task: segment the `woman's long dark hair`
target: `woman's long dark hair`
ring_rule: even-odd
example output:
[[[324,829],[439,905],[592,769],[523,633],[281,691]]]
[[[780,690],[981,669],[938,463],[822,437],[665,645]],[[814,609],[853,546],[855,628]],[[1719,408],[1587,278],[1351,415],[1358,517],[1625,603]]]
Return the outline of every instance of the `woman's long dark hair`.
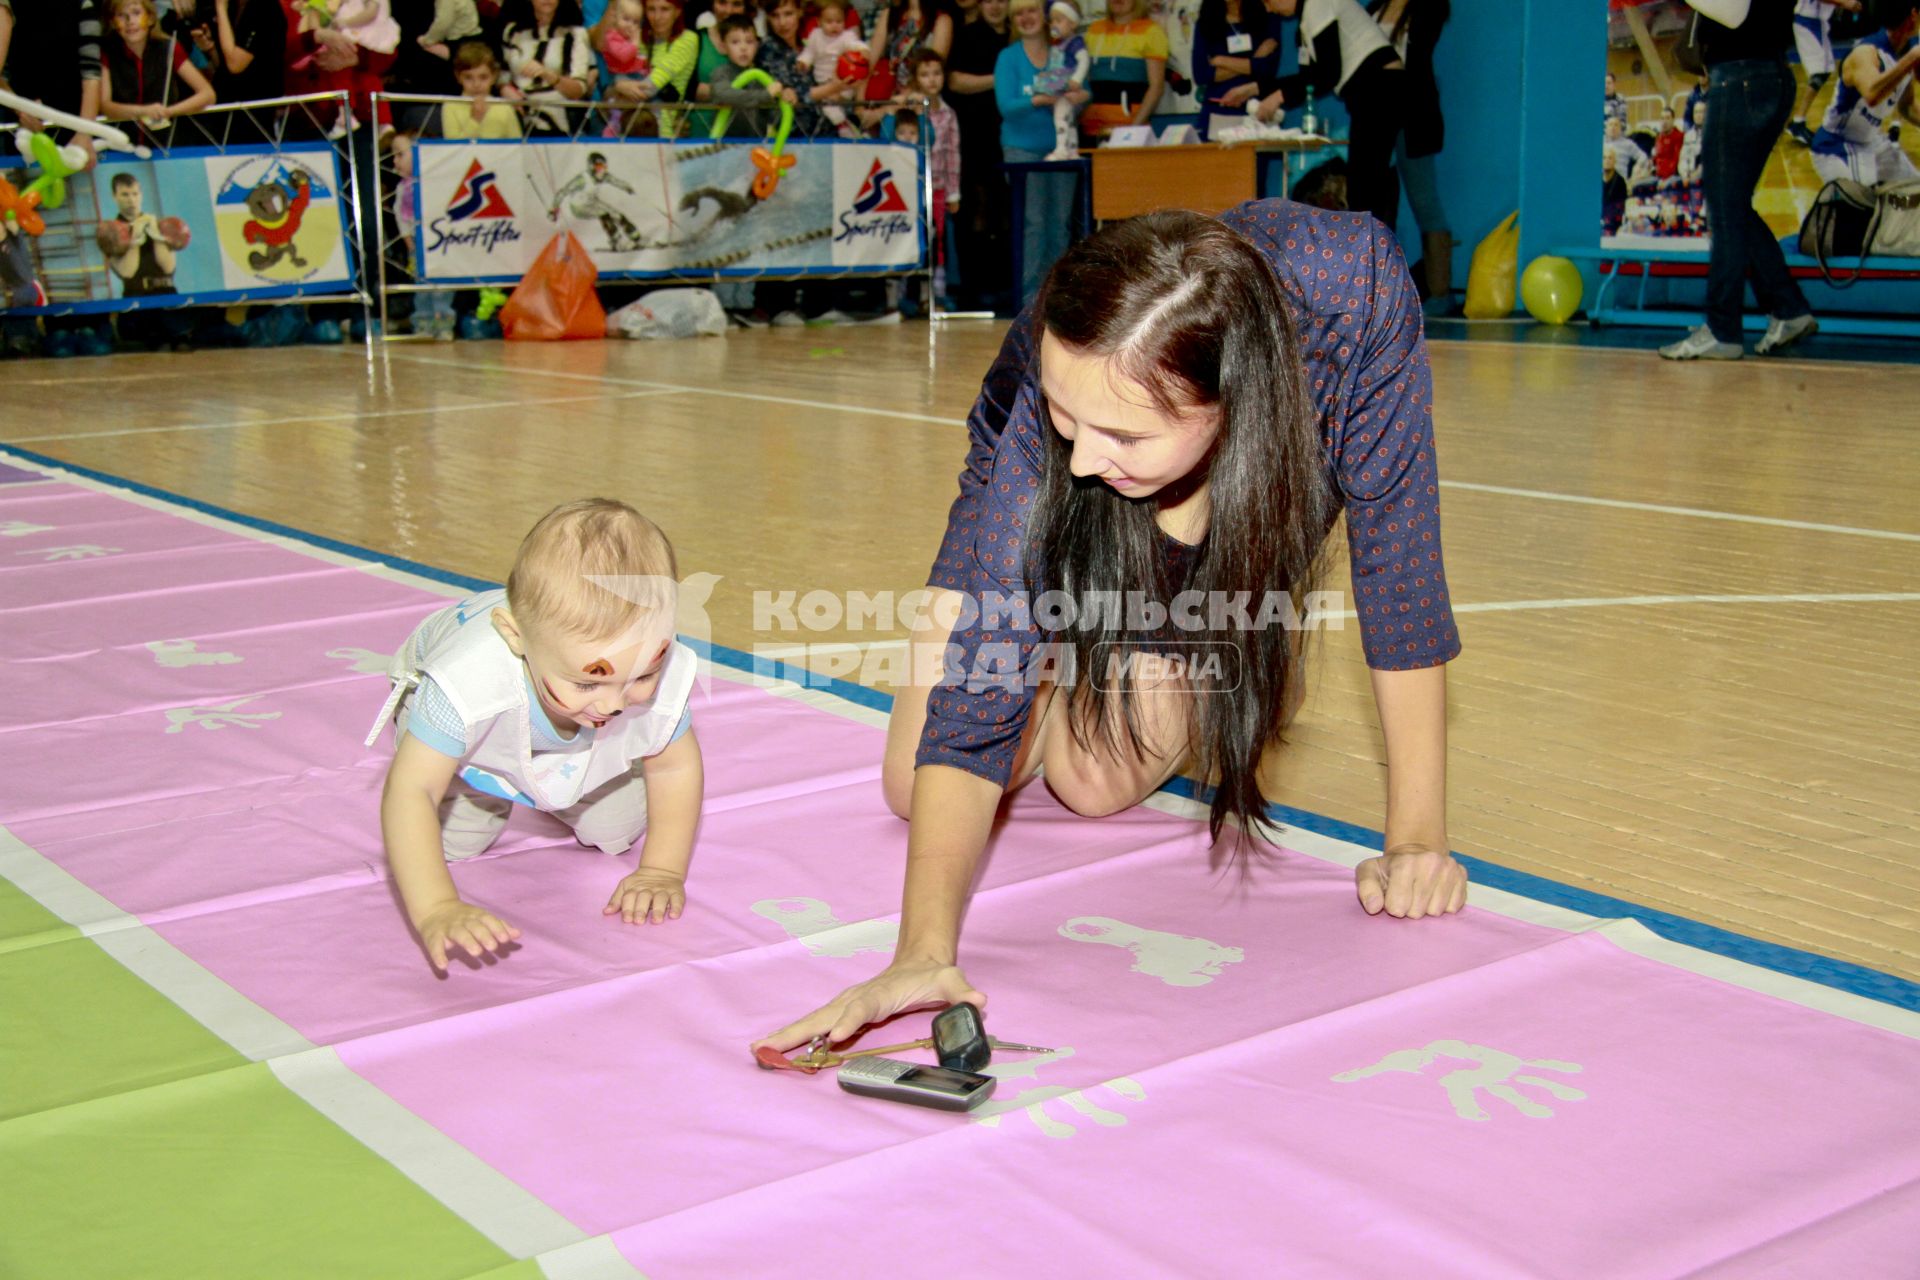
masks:
[[[1214,619],[1211,602],[1239,599],[1253,617],[1266,599],[1297,608],[1322,575],[1324,541],[1335,510],[1315,413],[1302,384],[1295,336],[1280,282],[1262,253],[1220,221],[1191,212],[1167,211],[1109,226],[1070,249],[1054,266],[1035,305],[1044,330],[1075,353],[1103,357],[1115,375],[1140,385],[1166,413],[1218,409],[1218,435],[1189,483],[1206,480],[1207,532],[1175,578],[1153,500],[1129,500],[1098,479],[1075,480],[1070,470],[1071,444],[1049,428],[1045,467],[1028,525],[1025,554],[1030,592],[1062,591],[1079,603],[1105,592],[1138,593],[1167,605],[1182,591],[1200,592],[1208,628],[1182,641],[1170,625],[1152,630],[1081,607],[1073,624],[1048,636],[1071,652],[1070,728],[1081,747],[1129,752],[1141,738],[1130,682],[1100,679],[1134,654],[1179,648],[1198,635],[1224,658],[1224,671],[1191,675],[1190,761],[1202,781],[1214,784],[1208,830],[1216,844],[1229,817],[1247,834],[1270,826],[1256,776],[1263,752],[1281,741],[1289,699],[1301,679],[1304,633],[1282,625],[1240,627],[1227,612]]]

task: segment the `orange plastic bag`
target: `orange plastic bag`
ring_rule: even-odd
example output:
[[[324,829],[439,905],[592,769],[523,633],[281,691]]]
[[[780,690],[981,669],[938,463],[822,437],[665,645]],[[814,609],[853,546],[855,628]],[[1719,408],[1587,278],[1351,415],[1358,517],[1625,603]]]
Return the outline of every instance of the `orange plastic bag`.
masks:
[[[565,339],[598,339],[606,337],[606,314],[595,292],[597,269],[584,246],[571,231],[556,234],[520,282],[498,316],[507,340],[551,341]]]

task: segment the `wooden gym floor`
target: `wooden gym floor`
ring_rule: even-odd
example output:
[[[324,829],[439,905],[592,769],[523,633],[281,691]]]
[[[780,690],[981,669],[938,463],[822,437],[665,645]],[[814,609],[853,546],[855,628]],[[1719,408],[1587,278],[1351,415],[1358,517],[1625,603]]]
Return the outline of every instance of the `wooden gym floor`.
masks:
[[[1730,366],[1670,366],[1643,352],[1445,341],[1433,344],[1446,551],[1466,652],[1451,668],[1450,832],[1456,850],[1731,930],[1920,980],[1920,516],[1910,367],[1753,360]],[[878,642],[851,677],[884,687],[891,669],[883,633],[755,631],[754,591],[907,592],[924,581],[965,450],[962,422],[1004,326],[951,325],[930,343],[926,326],[737,332],[725,340],[523,346],[476,344],[226,351],[10,364],[2,442],[247,514],[480,578],[501,580],[524,528],[554,502],[600,492],[633,501],[669,530],[685,571],[722,575],[708,609],[717,643]],[[1383,755],[1355,628],[1326,634],[1294,743],[1271,767],[1272,799],[1377,830],[1382,821]]]

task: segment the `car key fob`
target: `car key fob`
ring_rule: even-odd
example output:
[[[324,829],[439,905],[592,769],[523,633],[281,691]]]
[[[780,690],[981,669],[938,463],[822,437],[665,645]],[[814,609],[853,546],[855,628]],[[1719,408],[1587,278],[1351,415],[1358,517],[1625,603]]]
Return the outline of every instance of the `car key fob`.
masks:
[[[950,1006],[935,1017],[932,1024],[933,1046],[938,1060],[943,1067],[954,1071],[977,1072],[991,1061],[991,1047],[985,1032],[981,1013],[974,1004],[963,1002]]]

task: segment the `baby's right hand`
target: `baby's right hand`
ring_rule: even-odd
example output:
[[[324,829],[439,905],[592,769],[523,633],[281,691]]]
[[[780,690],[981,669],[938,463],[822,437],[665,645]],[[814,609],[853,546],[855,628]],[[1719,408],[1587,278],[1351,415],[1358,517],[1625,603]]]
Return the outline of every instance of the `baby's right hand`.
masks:
[[[492,913],[456,898],[429,909],[415,925],[421,943],[436,971],[443,974],[448,970],[447,957],[450,944],[457,944],[477,961],[484,953],[493,954],[522,935],[519,930],[507,924]]]

